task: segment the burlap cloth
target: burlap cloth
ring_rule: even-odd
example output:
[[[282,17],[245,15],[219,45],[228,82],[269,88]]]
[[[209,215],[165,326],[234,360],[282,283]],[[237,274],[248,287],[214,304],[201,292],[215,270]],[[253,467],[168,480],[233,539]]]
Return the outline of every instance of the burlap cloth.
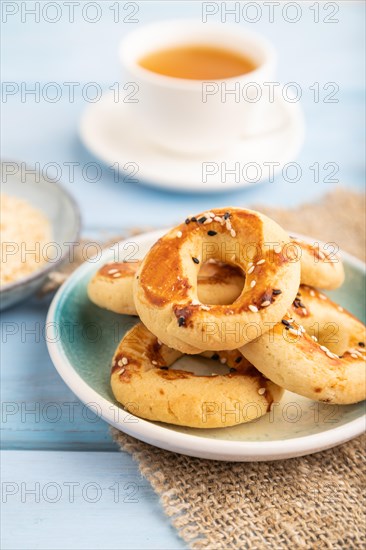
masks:
[[[211,461],[179,455],[155,448],[112,428],[112,436],[122,450],[130,453],[160,498],[164,511],[184,541],[192,549],[267,549],[327,548],[352,549],[365,548],[366,540],[365,532],[366,518],[363,490],[365,483],[365,436],[360,437],[339,447],[309,456],[281,461],[241,463]],[[315,204],[304,205],[294,210],[280,210],[256,205],[254,206],[277,221],[284,227],[324,241],[337,242],[341,248],[361,258],[365,259],[365,196],[338,188]]]

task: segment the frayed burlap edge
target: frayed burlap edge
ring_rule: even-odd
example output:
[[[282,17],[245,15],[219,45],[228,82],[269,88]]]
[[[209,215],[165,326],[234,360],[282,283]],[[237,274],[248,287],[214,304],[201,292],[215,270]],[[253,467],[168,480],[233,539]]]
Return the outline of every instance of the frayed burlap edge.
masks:
[[[138,464],[141,474],[148,480],[159,497],[164,511],[182,539],[193,549],[223,550],[228,549],[332,549],[360,549],[366,546],[365,528],[366,520],[364,494],[365,478],[365,436],[360,437],[339,447],[316,454],[284,461],[237,463],[204,460],[176,454],[150,446],[112,428],[112,436],[122,450],[128,452]]]

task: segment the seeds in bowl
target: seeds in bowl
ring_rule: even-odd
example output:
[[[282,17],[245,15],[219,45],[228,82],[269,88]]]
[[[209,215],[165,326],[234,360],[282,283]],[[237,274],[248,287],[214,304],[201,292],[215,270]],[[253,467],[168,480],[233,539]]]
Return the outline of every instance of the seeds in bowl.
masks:
[[[45,247],[51,240],[52,233],[50,221],[40,210],[34,207],[27,201],[1,192],[1,211],[0,226],[1,258],[0,287],[13,283],[28,276],[42,267],[48,261],[44,251]]]

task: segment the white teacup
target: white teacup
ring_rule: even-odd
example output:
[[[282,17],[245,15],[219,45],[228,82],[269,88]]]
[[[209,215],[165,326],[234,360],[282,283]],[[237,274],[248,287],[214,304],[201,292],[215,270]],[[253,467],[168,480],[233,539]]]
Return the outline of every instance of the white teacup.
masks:
[[[261,36],[234,25],[220,24],[206,24],[189,20],[175,20],[149,24],[128,34],[122,41],[120,47],[120,58],[128,80],[138,84],[137,101],[129,106],[137,122],[148,138],[163,147],[187,154],[199,154],[216,151],[228,146],[242,136],[256,134],[261,120],[265,115],[267,102],[263,100],[263,84],[273,81],[276,63],[274,47]],[[163,49],[183,45],[205,45],[232,51],[252,60],[256,67],[253,71],[231,78],[207,82],[166,76],[147,70],[139,65],[139,61],[149,53]]]

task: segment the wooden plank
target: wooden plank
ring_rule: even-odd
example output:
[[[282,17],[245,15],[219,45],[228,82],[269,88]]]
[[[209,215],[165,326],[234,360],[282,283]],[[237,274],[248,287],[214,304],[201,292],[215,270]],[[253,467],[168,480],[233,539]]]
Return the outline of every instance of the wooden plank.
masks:
[[[163,513],[156,495],[146,480],[140,476],[129,454],[105,452],[96,453],[39,451],[2,451],[2,509],[1,520],[2,526],[1,547],[5,550],[48,550],[125,549],[160,549],[178,550],[186,548]]]

